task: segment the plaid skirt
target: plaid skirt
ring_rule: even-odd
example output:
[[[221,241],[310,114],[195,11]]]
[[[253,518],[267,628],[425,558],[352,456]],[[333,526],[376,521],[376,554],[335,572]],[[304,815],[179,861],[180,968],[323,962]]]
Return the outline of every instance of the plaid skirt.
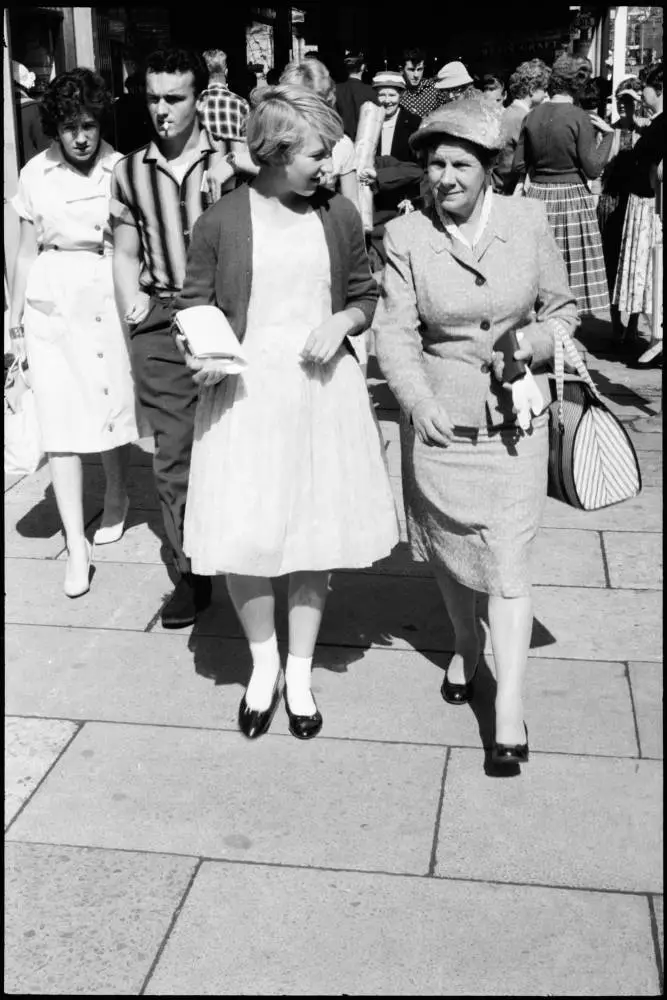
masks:
[[[654,244],[661,241],[661,221],[655,210],[655,197],[646,198],[631,193],[626,209],[622,237],[619,265],[613,295],[614,304],[622,312],[632,314],[643,313],[651,315],[653,311],[653,258],[652,249]]]
[[[596,211],[595,200],[582,183],[537,184],[532,182],[525,195],[544,202],[550,224],[565,261],[571,290],[576,299],[580,316],[608,313],[610,306],[608,286],[600,231]]]

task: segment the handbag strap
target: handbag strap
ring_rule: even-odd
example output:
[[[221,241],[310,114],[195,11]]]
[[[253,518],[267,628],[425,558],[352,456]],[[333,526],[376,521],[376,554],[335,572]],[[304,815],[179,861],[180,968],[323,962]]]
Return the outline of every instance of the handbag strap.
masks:
[[[554,368],[556,383],[558,410],[558,420],[560,427],[564,425],[563,405],[565,372],[564,367],[566,355],[568,361],[575,369],[579,377],[588,387],[597,400],[602,402],[602,398],[570,336],[563,324],[554,319],[553,323],[554,331]]]

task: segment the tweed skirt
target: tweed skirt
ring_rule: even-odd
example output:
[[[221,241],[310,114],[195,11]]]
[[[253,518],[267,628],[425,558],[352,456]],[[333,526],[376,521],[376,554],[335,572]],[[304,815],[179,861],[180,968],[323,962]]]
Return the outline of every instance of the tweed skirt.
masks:
[[[445,448],[422,444],[405,416],[401,420],[401,442],[403,489],[409,543],[413,557],[443,570],[460,583],[478,592],[507,597],[527,596],[530,592],[532,547],[543,515],[547,492],[548,435],[547,413],[534,418],[531,433],[522,434],[513,428],[493,431],[457,429],[453,443]]]
[[[583,184],[577,183],[553,184],[540,184],[532,183],[525,196],[544,202],[551,227],[566,264],[570,288],[576,299],[580,316],[602,314],[608,312],[610,305],[609,293],[599,225],[597,216],[595,199]]]
[[[655,243],[661,242],[662,226],[661,221],[655,210],[655,197],[646,198],[631,193],[627,205],[623,227],[619,262],[613,297],[614,304],[621,312],[653,314],[653,257],[652,250]]]

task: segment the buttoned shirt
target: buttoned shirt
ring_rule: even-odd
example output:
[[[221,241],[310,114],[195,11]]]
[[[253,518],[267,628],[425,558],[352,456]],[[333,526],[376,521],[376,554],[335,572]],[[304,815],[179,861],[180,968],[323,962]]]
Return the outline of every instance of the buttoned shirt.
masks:
[[[220,83],[216,83],[211,85],[199,95],[197,106],[201,126],[206,129],[214,139],[238,141],[243,139],[245,135],[247,119],[249,114],[249,105],[244,99],[230,91],[228,87]]]
[[[400,98],[400,105],[422,118],[439,107],[443,104],[441,92],[434,88],[435,81],[423,79],[416,88],[407,87],[402,92]]]
[[[115,224],[127,224],[137,228],[141,241],[140,287],[150,293],[172,293],[181,289],[185,275],[187,253],[194,224],[211,203],[206,176],[209,159],[215,150],[208,133],[202,129],[190,163],[183,178],[176,177],[169,164],[154,142],[120,159],[114,168],[111,193],[111,215]]]
[[[37,243],[41,246],[69,250],[89,249],[102,253],[111,253],[112,237],[109,221],[109,200],[113,167],[121,157],[108,143],[102,141],[96,161],[90,173],[85,175],[70,165],[64,157],[59,143],[54,141],[49,148],[31,159],[21,170],[17,192],[11,202],[20,217],[34,223]]]

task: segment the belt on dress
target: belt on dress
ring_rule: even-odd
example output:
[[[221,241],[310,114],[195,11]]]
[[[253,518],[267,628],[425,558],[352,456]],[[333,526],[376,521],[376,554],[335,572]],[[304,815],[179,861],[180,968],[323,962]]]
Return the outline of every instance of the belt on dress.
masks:
[[[106,248],[97,244],[91,244],[90,246],[62,247],[56,244],[49,244],[39,243],[37,252],[42,253],[49,251],[56,251],[68,253],[73,252],[82,252],[95,253],[100,256],[111,254],[111,248]]]

